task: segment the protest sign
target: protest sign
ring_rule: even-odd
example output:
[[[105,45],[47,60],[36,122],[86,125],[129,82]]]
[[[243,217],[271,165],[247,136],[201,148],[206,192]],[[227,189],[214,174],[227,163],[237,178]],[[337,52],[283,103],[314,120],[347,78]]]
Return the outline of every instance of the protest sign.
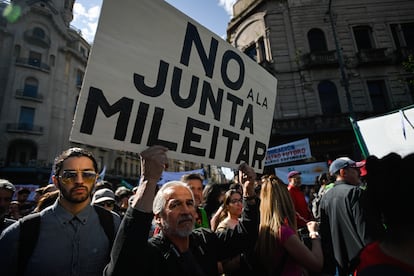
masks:
[[[104,0],[99,23],[78,102],[70,138],[71,141],[124,151],[139,152],[151,145],[159,144],[169,148],[168,157],[176,159],[236,168],[239,163],[246,162],[259,172],[263,170],[267,147],[271,131],[276,95],[276,79],[247,56],[207,29],[162,0]]]
[[[369,155],[374,155],[381,158],[390,153],[393,152],[400,154],[401,156],[405,156],[414,152],[414,107],[408,107],[410,108],[400,110],[392,113],[372,118],[361,120],[357,122],[359,126],[360,132],[369,152]]]
[[[328,172],[328,166],[326,162],[317,162],[315,163],[311,163],[299,165],[294,165],[282,167],[279,167],[275,168],[275,173],[280,179],[286,183],[288,182],[287,177],[289,172],[292,171],[297,171],[301,172],[302,182],[302,184],[307,185],[314,185],[316,177],[320,175],[320,174],[324,172]]]
[[[284,163],[311,158],[312,156],[309,143],[309,139],[307,138],[289,143],[274,147],[268,149],[267,152],[265,163],[266,166],[271,166],[269,165]]]

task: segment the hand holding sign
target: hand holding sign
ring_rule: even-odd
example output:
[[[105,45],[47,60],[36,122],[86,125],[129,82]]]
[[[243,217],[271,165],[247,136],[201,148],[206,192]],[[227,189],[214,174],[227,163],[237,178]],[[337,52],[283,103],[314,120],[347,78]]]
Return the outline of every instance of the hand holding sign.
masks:
[[[137,209],[144,212],[152,212],[152,202],[154,198],[156,189],[157,183],[160,178],[163,171],[168,161],[167,154],[168,149],[163,146],[157,145],[150,147],[140,153],[141,159],[141,176],[140,183],[134,197],[133,201],[132,206]]]
[[[255,186],[256,174],[253,168],[246,164],[247,163],[242,163],[239,167],[239,180],[240,182],[243,186],[243,196],[246,198],[250,198],[255,197],[255,189],[254,191]]]

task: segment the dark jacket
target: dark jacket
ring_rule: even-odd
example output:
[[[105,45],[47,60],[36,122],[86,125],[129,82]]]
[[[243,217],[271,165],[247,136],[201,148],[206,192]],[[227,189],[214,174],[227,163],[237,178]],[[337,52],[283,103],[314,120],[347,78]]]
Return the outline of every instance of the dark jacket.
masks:
[[[366,219],[363,208],[364,190],[358,186],[350,185],[342,181],[336,181],[334,187],[328,190],[321,199],[320,206],[321,223],[319,231],[322,239],[322,247],[324,254],[324,270],[334,272],[336,264],[339,266],[340,271],[350,271],[351,263],[358,254],[361,249],[371,240],[368,236],[366,228]]]
[[[259,218],[258,211],[258,201],[255,205],[250,205],[244,203],[244,210],[240,224],[233,230],[227,230],[220,233],[215,233],[206,228],[202,228],[194,229],[190,237],[190,250],[185,253],[180,253],[169,240],[161,234],[148,239],[153,214],[149,213],[144,213],[132,208],[128,209],[122,222],[115,241],[111,254],[111,258],[110,262],[105,269],[104,275],[129,275],[134,271],[142,275],[218,275],[217,266],[217,262],[240,253],[253,247],[257,238]]]

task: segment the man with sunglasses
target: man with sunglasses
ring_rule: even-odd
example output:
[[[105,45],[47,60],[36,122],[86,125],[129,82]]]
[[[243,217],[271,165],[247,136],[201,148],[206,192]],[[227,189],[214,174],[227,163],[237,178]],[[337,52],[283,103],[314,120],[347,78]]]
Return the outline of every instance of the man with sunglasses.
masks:
[[[81,148],[70,148],[55,158],[53,182],[60,192],[58,199],[53,205],[36,214],[29,215],[5,229],[0,237],[0,265],[3,275],[102,275],[103,269],[109,258],[112,243],[102,221],[102,211],[112,219],[112,230],[116,233],[120,223],[119,215],[91,205],[91,195],[98,176],[98,170],[97,163],[91,152]],[[21,233],[26,231],[26,225],[37,218],[41,220],[37,230],[38,234],[30,250],[20,248],[25,245],[22,241],[27,240],[27,235],[23,240]],[[28,254],[27,258],[21,258]]]
[[[324,256],[324,272],[330,275],[335,275],[335,270],[338,269],[339,276],[351,274],[353,269],[353,261],[359,252],[370,240],[367,234],[365,215],[363,211],[362,201],[364,197],[364,190],[361,186],[360,172],[359,168],[363,166],[363,162],[356,162],[347,157],[340,157],[333,161],[329,168],[329,173],[336,178],[334,186],[327,191],[321,199],[320,204],[320,230],[322,245]]]
[[[8,213],[10,204],[11,202],[16,189],[15,190],[15,186],[12,183],[5,179],[0,179],[0,234],[6,228],[10,225],[16,221],[14,219],[6,218],[6,214]]]

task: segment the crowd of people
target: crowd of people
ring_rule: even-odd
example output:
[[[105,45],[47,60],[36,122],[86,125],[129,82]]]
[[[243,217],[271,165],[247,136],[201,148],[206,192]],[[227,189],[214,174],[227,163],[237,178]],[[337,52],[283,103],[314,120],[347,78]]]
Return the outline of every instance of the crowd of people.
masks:
[[[152,146],[141,152],[141,177],[138,186],[133,190],[123,187],[114,187],[109,181],[99,180],[97,161],[92,153],[82,148],[69,148],[55,158],[53,184],[37,189],[34,204],[28,204],[26,189],[17,192],[14,185],[6,179],[0,179],[0,264],[2,275],[122,275],[286,275],[290,276],[315,275],[363,276],[368,275],[414,275],[414,252],[413,223],[410,216],[414,210],[410,201],[414,186],[410,184],[407,174],[414,165],[414,153],[403,157],[393,153],[380,159],[374,156],[368,157],[365,163],[356,162],[347,157],[339,157],[330,164],[329,171],[319,175],[312,196],[303,191],[300,171],[291,171],[285,181],[274,175],[257,175],[252,167],[244,163],[240,165],[235,183],[226,188],[218,184],[203,185],[204,177],[198,174],[189,174],[160,186],[156,185],[166,165],[168,149],[162,146]],[[17,196],[16,202],[12,201],[15,192]],[[364,180],[360,175],[364,167]]]

